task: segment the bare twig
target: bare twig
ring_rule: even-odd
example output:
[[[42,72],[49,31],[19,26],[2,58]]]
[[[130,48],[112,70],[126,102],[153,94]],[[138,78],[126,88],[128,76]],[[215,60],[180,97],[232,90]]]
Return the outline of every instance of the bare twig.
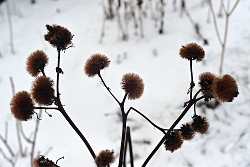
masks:
[[[31,153],[30,154],[31,166],[34,158],[34,156],[36,142],[38,131],[39,126],[40,122],[40,120],[38,119],[37,118],[34,132],[34,135],[32,140]],[[42,109],[40,109],[39,113],[39,117],[40,119],[42,115]]]
[[[26,154],[24,153],[22,145],[21,137],[20,132],[21,134],[20,130],[20,126],[21,122],[17,120],[16,121],[16,131],[18,140],[20,155],[23,157],[25,157]],[[15,86],[14,84],[13,79],[14,78],[10,77],[10,81],[12,90],[12,95],[13,97],[16,93],[15,92]]]
[[[12,167],[16,166],[15,165],[15,162],[11,159],[7,157],[2,149],[0,147],[0,154],[1,152],[3,156],[5,160],[7,160],[10,164],[11,162]]]
[[[32,143],[31,139],[29,139],[24,133],[22,126],[22,124],[19,125],[21,126],[19,126],[22,137],[29,143]],[[30,137],[31,138],[31,134]]]
[[[107,16],[104,2],[103,1],[105,0],[102,0],[103,14],[102,24],[101,33],[99,40],[99,43],[102,43],[103,38],[105,35],[105,26],[106,20],[108,16]]]
[[[111,91],[111,89],[107,86],[102,77],[99,71],[98,75],[101,80],[102,83],[108,91],[118,104],[120,104],[120,103]]]
[[[50,147],[47,149],[48,150],[44,152],[46,153],[42,154],[45,156],[49,154],[49,153],[53,148],[54,147]]]
[[[119,8],[120,10],[121,5],[119,0],[118,0],[118,4],[116,8],[116,14],[118,26],[118,29],[119,27],[118,32],[120,30],[122,34],[122,40],[126,41],[128,37],[124,29],[124,26],[123,26],[121,18]]]
[[[143,39],[144,35],[143,23],[142,14],[142,6],[141,5],[143,4],[140,4],[138,10],[139,10],[138,14],[139,12],[138,17],[138,18],[140,25],[139,23],[140,27],[140,35]]]
[[[11,155],[13,158],[15,154],[14,153],[7,141],[8,140],[4,139],[2,135],[0,133],[0,138],[1,140],[4,144]],[[6,133],[6,132],[5,131],[5,133]]]
[[[164,11],[164,7],[165,3],[164,5],[164,0],[160,0],[160,5],[161,3],[160,9],[161,17],[160,18],[161,20],[160,25],[159,34],[163,34],[164,32],[164,18],[165,12]]]
[[[10,7],[9,1],[7,0],[6,4],[7,10],[7,14],[9,29],[9,33],[10,43],[11,51],[14,55],[15,52],[14,47],[14,41],[13,32],[13,28],[11,16]]]
[[[206,40],[201,34],[200,31],[200,27],[198,23],[195,23],[193,19],[190,14],[185,5],[185,0],[183,3],[182,9],[183,11],[186,15],[193,26],[197,35],[198,35],[198,37],[204,41],[204,44],[208,44],[207,38]]]
[[[212,1],[211,0],[207,1],[209,2],[209,5],[211,10],[214,23],[214,25],[217,37],[219,41],[220,45],[222,45],[222,41],[219,31],[216,17],[212,3]]]
[[[132,107],[130,107],[126,114],[127,116],[129,114],[130,110],[133,110],[140,115],[145,119],[152,125],[159,130],[165,134],[166,134],[165,130],[167,130],[158,126],[154,123],[148,118],[143,114],[136,109]]]
[[[212,2],[213,1],[209,0],[209,5],[212,13],[215,29],[219,42],[222,48],[221,53],[220,65],[219,70],[219,76],[221,76],[223,71],[224,56],[225,54],[227,38],[228,35],[229,19],[233,12],[237,6],[240,0],[237,0],[231,10],[230,9],[230,0],[228,0],[227,7],[227,9],[225,6],[223,0],[221,3],[224,12],[226,16],[225,21],[225,25],[224,30],[223,41],[221,36],[222,35],[220,35],[215,14],[213,7]]]

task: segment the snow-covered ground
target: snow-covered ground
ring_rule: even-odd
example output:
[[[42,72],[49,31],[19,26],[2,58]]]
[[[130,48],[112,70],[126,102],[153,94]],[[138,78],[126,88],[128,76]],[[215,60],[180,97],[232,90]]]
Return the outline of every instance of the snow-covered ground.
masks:
[[[83,133],[93,148],[96,154],[100,151],[106,149],[114,150],[115,156],[119,154],[121,130],[121,123],[118,116],[119,106],[101,84],[98,77],[89,78],[84,74],[83,69],[86,59],[94,53],[102,53],[109,57],[111,62],[110,67],[102,72],[104,80],[118,99],[122,100],[124,93],[120,85],[123,74],[132,72],[140,75],[145,84],[145,90],[143,95],[140,99],[126,102],[126,109],[132,106],[142,112],[156,124],[165,128],[169,128],[183,109],[183,103],[188,100],[187,91],[190,83],[189,62],[179,57],[179,48],[187,43],[195,42],[203,46],[206,53],[204,61],[200,63],[194,63],[194,77],[197,84],[199,74],[207,71],[218,74],[219,68],[221,47],[215,32],[211,14],[209,24],[207,20],[208,9],[207,5],[201,6],[201,1],[187,1],[187,7],[195,22],[199,23],[202,36],[209,40],[209,45],[203,45],[202,40],[198,38],[190,22],[186,16],[180,17],[179,2],[177,11],[173,10],[172,1],[167,1],[165,8],[164,27],[165,34],[160,35],[151,18],[151,14],[148,9],[147,18],[143,19],[145,37],[135,36],[132,21],[129,25],[129,41],[123,41],[119,38],[117,25],[117,21],[107,21],[105,27],[105,36],[102,43],[98,43],[101,32],[103,13],[101,0],[96,1],[84,0],[37,0],[36,4],[30,4],[30,0],[9,0],[14,36],[14,54],[10,48],[9,31],[6,7],[6,2],[0,5],[0,100],[0,135],[5,136],[5,126],[8,121],[8,143],[16,154],[18,147],[14,118],[11,114],[9,105],[12,95],[10,77],[12,77],[15,85],[15,91],[30,90],[31,84],[34,79],[26,71],[26,58],[34,51],[43,49],[49,56],[49,64],[46,68],[46,75],[55,79],[55,70],[57,58],[56,50],[43,40],[43,35],[47,32],[45,24],[57,24],[68,28],[74,35],[73,42],[75,47],[67,49],[62,55],[61,66],[64,72],[60,79],[60,89],[62,101],[68,114]],[[209,132],[204,135],[197,134],[193,140],[184,142],[183,147],[173,153],[167,152],[163,145],[147,165],[151,167],[162,167],[166,166],[185,167],[189,166],[198,167],[245,167],[250,166],[250,67],[250,14],[250,0],[241,0],[230,18],[223,73],[232,75],[237,81],[240,94],[232,103],[224,103],[214,110],[206,108],[197,108],[197,113],[207,117],[210,124]],[[54,161],[63,156],[65,157],[57,163],[62,167],[77,166],[95,166],[92,158],[85,146],[60,113],[55,110],[48,110],[52,117],[44,113],[40,123],[38,137],[36,143],[36,153],[43,155],[51,147],[53,148],[46,156]],[[162,134],[136,113],[130,112],[128,124],[131,128],[135,161],[135,166],[141,166],[143,162],[163,136]],[[25,133],[29,136],[34,129],[36,117],[30,121],[22,123]],[[18,157],[16,167],[25,167],[30,165],[29,155],[24,158]],[[223,35],[225,22],[225,15],[218,19],[218,25],[221,35]],[[193,113],[192,108],[180,123],[182,124],[190,121]],[[11,166],[0,154],[0,167],[6,167]],[[0,148],[10,157],[4,144],[0,141]],[[219,1],[213,0],[216,14],[219,8]],[[23,141],[23,145],[30,151],[30,145]],[[111,166],[117,166],[118,160]],[[231,1],[231,8],[235,2],[235,1]],[[146,140],[151,144],[144,144]]]

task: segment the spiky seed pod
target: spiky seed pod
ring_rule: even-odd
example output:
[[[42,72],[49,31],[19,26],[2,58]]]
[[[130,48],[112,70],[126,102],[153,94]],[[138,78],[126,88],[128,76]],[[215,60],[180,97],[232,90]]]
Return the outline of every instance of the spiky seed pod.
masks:
[[[59,167],[58,165],[53,162],[54,161],[47,159],[49,158],[46,158],[42,155],[37,156],[39,157],[34,158],[32,163],[32,167]]]
[[[41,76],[37,78],[36,79],[33,83],[31,90],[31,94],[33,98],[38,104],[43,105],[51,105],[53,103],[55,95],[54,94],[55,91],[53,87],[54,83],[53,80],[48,77],[44,76]]]
[[[69,47],[73,45],[72,41],[73,37],[73,36],[70,31],[66,28],[59,25],[54,24],[52,25],[46,25],[47,30],[48,30],[47,34],[44,35],[44,39],[50,43],[53,47],[55,47],[60,50],[65,50]]]
[[[208,131],[209,126],[209,122],[208,122],[206,117],[197,115],[194,115],[193,117],[193,121],[191,123],[191,127],[194,131],[199,133],[204,134]]]
[[[11,111],[14,116],[17,120],[24,121],[26,121],[32,118],[32,116],[34,113],[34,103],[31,98],[29,93],[25,91],[21,91],[21,92],[16,93],[15,97],[14,95],[10,103]]]
[[[114,162],[115,158],[113,154],[114,154],[114,152],[109,150],[104,150],[100,152],[99,155],[96,156],[95,161],[94,161],[97,166],[98,167],[109,167],[110,164]]]
[[[183,139],[185,140],[189,140],[193,139],[195,135],[195,131],[191,128],[191,124],[189,123],[185,123],[187,124],[184,124],[181,126],[180,133]]]
[[[222,102],[232,102],[234,98],[238,96],[239,92],[238,91],[238,87],[236,82],[234,78],[227,74],[223,76],[222,77],[215,80],[211,88],[213,93],[213,96],[217,101]]]
[[[166,139],[164,143],[166,151],[167,150],[173,152],[181,147],[183,143],[183,140],[181,136],[179,131],[172,131]]]
[[[40,72],[44,71],[44,67],[48,64],[48,60],[49,60],[45,52],[41,50],[38,50],[34,52],[30,54],[30,55],[27,59],[26,64],[26,68],[28,72],[31,76],[36,77]]]
[[[110,62],[107,56],[97,53],[98,54],[94,54],[89,58],[88,58],[85,64],[84,70],[86,75],[89,77],[93,77],[101,71],[99,70],[101,70],[109,66]]]
[[[128,95],[128,98],[132,100],[140,98],[144,91],[144,85],[143,81],[140,77],[139,75],[132,73],[128,73],[124,75],[122,79],[121,86],[122,84],[122,89],[124,89],[125,93],[129,94]]]
[[[203,72],[205,73],[201,73],[199,76],[199,86],[200,86],[202,90],[202,94],[204,95],[208,95],[209,99],[210,98],[214,97],[212,96],[212,92],[211,87],[214,81],[217,77],[215,74],[208,72]]]
[[[199,45],[195,43],[190,43],[188,44],[184,46],[183,45],[181,49],[180,47],[179,54],[180,56],[185,59],[192,60],[196,60],[198,62],[202,61],[205,56],[205,52],[203,48]]]

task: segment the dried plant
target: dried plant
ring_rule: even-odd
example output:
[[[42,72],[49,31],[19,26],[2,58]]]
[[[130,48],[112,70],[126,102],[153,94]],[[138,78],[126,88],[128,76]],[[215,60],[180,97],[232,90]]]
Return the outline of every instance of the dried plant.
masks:
[[[197,102],[201,100],[210,101],[213,97],[223,102],[232,102],[234,98],[238,96],[238,88],[235,80],[229,75],[225,75],[220,78],[209,72],[203,73],[199,76],[199,85],[200,89],[195,93],[193,91],[195,84],[193,78],[193,67],[192,62],[195,61],[199,62],[204,60],[205,52],[201,46],[195,43],[190,43],[181,47],[179,53],[181,58],[189,60],[191,79],[188,91],[189,95],[189,100],[184,103],[184,108],[182,112],[169,128],[163,128],[157,125],[141,112],[133,107],[130,107],[126,112],[125,107],[125,100],[135,100],[140,98],[144,91],[144,82],[138,74],[130,73],[126,73],[121,80],[121,87],[124,91],[124,95],[122,99],[118,100],[106,83],[101,75],[101,71],[109,67],[110,61],[107,56],[100,54],[94,54],[87,59],[84,68],[85,74],[89,77],[93,77],[98,76],[102,84],[117,103],[119,107],[122,120],[122,126],[121,131],[122,135],[118,159],[118,167],[126,167],[126,162],[125,160],[126,156],[127,146],[129,149],[131,166],[133,166],[133,157],[131,137],[129,126],[127,126],[128,117],[130,112],[135,112],[141,116],[163,134],[162,138],[149,155],[141,166],[145,167],[160,147],[164,145],[166,150],[173,152],[180,148],[184,141],[193,139],[196,133],[204,134],[208,131],[209,125],[208,119],[205,117],[197,114],[195,107]],[[88,141],[78,128],[70,118],[64,108],[61,101],[61,94],[59,90],[59,80],[60,76],[63,72],[60,66],[60,60],[61,52],[64,51],[73,45],[72,42],[73,35],[65,28],[58,25],[47,25],[48,32],[44,37],[51,45],[57,49],[58,57],[58,61],[56,69],[56,87],[54,92],[52,79],[46,76],[44,71],[43,76],[38,76],[33,83],[31,91],[32,97],[25,91],[20,92],[11,100],[11,109],[14,116],[18,119],[25,121],[29,120],[35,112],[36,109],[51,110],[51,109],[60,111],[65,118],[82,140],[85,145],[92,156],[95,163],[98,167],[109,167],[114,161],[114,152],[107,149],[96,155]],[[50,166],[58,166],[52,161],[42,156],[36,157],[33,162],[33,167]],[[191,122],[183,124],[178,130],[176,127],[193,105],[194,107],[193,116]],[[35,102],[44,106],[35,107],[34,101]],[[37,59],[42,61],[44,59]]]
[[[34,77],[38,76],[39,73],[42,72],[44,76],[45,75],[44,73],[44,69],[47,64],[48,64],[48,57],[45,52],[41,50],[38,50],[32,53],[31,54],[27,59],[27,63],[26,61],[27,66],[26,68],[29,74]]]
[[[208,0],[209,7],[212,14],[213,21],[215,29],[216,34],[219,41],[219,43],[221,46],[221,55],[220,59],[219,76],[221,76],[222,75],[223,69],[224,60],[226,48],[228,34],[229,22],[230,17],[233,13],[235,9],[240,1],[241,0],[236,0],[233,6],[230,10],[230,0],[227,1],[227,3],[226,5],[224,1],[221,1],[221,8],[222,12],[225,16],[225,21],[224,32],[223,36],[220,34],[218,25],[216,16],[215,15],[214,8],[212,2],[212,0]]]
[[[54,83],[53,80],[48,77],[44,76],[38,76],[33,83],[31,90],[31,94],[33,99],[40,105],[51,105],[54,101],[55,96],[54,94],[55,91],[53,87]]]
[[[38,157],[34,158],[33,162],[32,163],[33,167],[59,167],[58,165],[51,160],[48,160],[50,159],[44,157],[43,155],[39,155]]]
[[[104,150],[102,151],[96,156],[95,160],[95,164],[99,167],[106,167],[110,166],[110,164],[114,162],[115,158],[113,154],[114,154],[114,152],[109,150]]]
[[[27,91],[20,91],[22,92],[18,92],[12,99],[10,104],[12,113],[16,119],[22,121],[26,121],[32,118],[32,116],[34,113],[34,103],[30,95]]]
[[[42,115],[42,110],[40,109],[38,114],[34,110],[34,106],[35,104],[32,99],[29,93],[25,91],[18,92],[16,95],[15,90],[15,88],[14,83],[12,77],[10,77],[10,81],[12,90],[13,97],[10,104],[11,106],[11,111],[13,115],[16,119],[15,124],[16,122],[16,128],[17,138],[16,142],[19,147],[16,150],[13,146],[13,141],[8,142],[8,122],[6,122],[5,129],[5,134],[3,137],[0,133],[0,138],[2,142],[3,142],[9,153],[9,156],[6,152],[6,151],[1,148],[0,147],[0,152],[3,156],[3,158],[7,161],[14,167],[19,159],[20,158],[27,158],[29,155],[32,164],[36,149],[35,150],[37,140],[37,136],[39,128],[40,123],[40,119]],[[22,126],[22,122],[25,121],[30,120],[31,118],[35,113],[39,119],[35,120],[35,124],[34,129],[28,137],[25,135],[24,130]],[[27,147],[27,144],[31,145],[29,146],[31,147]]]

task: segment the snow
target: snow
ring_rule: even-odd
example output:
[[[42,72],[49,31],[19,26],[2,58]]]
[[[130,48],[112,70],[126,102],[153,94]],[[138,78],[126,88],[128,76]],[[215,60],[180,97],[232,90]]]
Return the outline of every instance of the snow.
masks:
[[[62,55],[61,66],[64,72],[60,79],[60,89],[62,101],[68,114],[88,140],[96,154],[100,151],[107,149],[114,150],[115,155],[119,155],[121,124],[118,117],[119,107],[115,101],[101,84],[98,77],[89,78],[84,74],[83,69],[85,62],[90,55],[97,53],[105,54],[111,61],[110,67],[102,71],[103,78],[118,100],[122,100],[124,93],[120,86],[122,75],[131,72],[140,75],[145,84],[145,90],[143,95],[140,99],[126,102],[126,109],[132,106],[144,114],[158,125],[168,129],[183,110],[183,103],[188,100],[187,92],[190,80],[189,67],[188,61],[181,59],[178,52],[181,46],[191,42],[195,42],[203,46],[206,53],[204,61],[200,63],[194,63],[194,77],[197,84],[199,74],[207,71],[218,74],[221,49],[215,31],[211,15],[210,22],[207,22],[207,5],[201,7],[197,1],[187,1],[187,7],[194,20],[198,22],[201,27],[201,34],[209,41],[209,45],[203,45],[202,40],[198,38],[190,22],[186,16],[180,17],[179,9],[174,12],[172,4],[168,1],[166,5],[164,34],[160,35],[150,16],[150,11],[144,22],[144,38],[134,35],[133,23],[129,23],[129,41],[122,41],[119,35],[116,21],[107,21],[105,27],[105,35],[101,44],[99,41],[103,16],[102,1],[76,0],[37,0],[37,3],[32,5],[29,0],[9,0],[14,33],[14,47],[15,53],[11,52],[10,46],[6,2],[0,5],[0,56],[0,98],[1,104],[0,133],[3,137],[5,133],[5,122],[8,122],[8,143],[16,153],[18,149],[14,118],[11,114],[9,105],[12,95],[10,77],[12,77],[15,85],[15,91],[30,90],[31,84],[34,79],[26,72],[25,61],[29,54],[37,50],[43,50],[48,54],[50,61],[44,72],[54,80],[57,54],[55,49],[43,40],[43,35],[47,32],[45,24],[57,24],[68,28],[74,35],[73,42],[75,47],[67,49]],[[221,167],[243,167],[250,166],[250,134],[250,79],[250,60],[249,56],[250,50],[249,12],[250,4],[249,0],[241,0],[231,17],[229,21],[229,31],[227,40],[223,74],[230,74],[236,79],[240,94],[232,103],[224,103],[214,110],[206,108],[197,108],[197,113],[207,117],[210,124],[209,133],[202,135],[197,133],[193,140],[184,142],[182,148],[172,153],[165,151],[164,146],[162,146],[147,165],[151,167],[173,166],[180,167],[192,166],[197,167],[208,167],[212,166]],[[58,162],[59,166],[95,166],[92,157],[85,146],[60,113],[55,110],[47,110],[52,117],[43,112],[36,143],[36,153],[44,155],[51,146],[53,149],[45,156],[55,161],[64,155],[64,159]],[[141,166],[143,162],[164,135],[136,113],[130,112],[128,124],[131,128],[135,161],[135,166]],[[29,136],[34,130],[36,117],[30,121],[22,123],[25,133]],[[30,166],[30,158],[28,154],[26,157],[18,157],[16,167]],[[218,18],[218,25],[222,35],[224,31],[225,17]],[[189,122],[193,113],[191,109],[179,124]],[[0,167],[6,167],[11,166],[0,154]],[[10,157],[4,144],[0,141],[0,147]],[[218,11],[219,1],[213,1],[216,11]],[[30,150],[30,145],[23,141],[23,146]],[[143,144],[144,140],[149,141],[151,144]],[[118,157],[113,165],[117,167]]]

